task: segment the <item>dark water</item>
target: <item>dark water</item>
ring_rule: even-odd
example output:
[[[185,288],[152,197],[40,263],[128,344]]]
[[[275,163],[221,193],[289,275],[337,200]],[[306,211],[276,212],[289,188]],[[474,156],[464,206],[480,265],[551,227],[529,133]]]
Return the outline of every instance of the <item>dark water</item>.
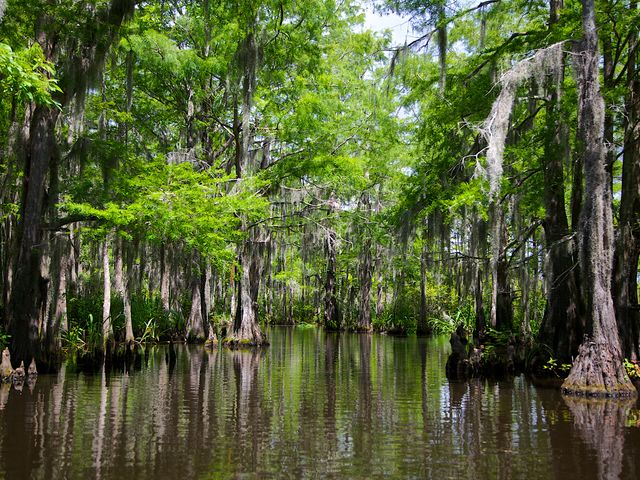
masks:
[[[271,346],[262,352],[205,351],[202,347],[178,348],[175,365],[169,364],[166,346],[147,349],[147,358],[132,372],[85,374],[70,364],[56,376],[41,375],[31,390],[26,384],[21,393],[6,386],[0,390],[0,478],[176,478],[392,478],[547,479],[640,478],[640,417],[635,403],[565,402],[556,390],[537,388],[521,377],[509,382],[448,383],[443,372],[449,345],[446,339],[409,339],[364,335],[333,335],[314,328],[270,329]]]

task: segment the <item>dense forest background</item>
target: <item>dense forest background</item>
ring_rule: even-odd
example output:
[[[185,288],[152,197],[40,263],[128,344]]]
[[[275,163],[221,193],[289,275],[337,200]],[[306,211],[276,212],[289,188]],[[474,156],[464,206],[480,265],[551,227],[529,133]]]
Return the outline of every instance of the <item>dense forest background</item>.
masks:
[[[419,34],[403,46],[392,45],[391,36],[365,30],[362,4],[350,0],[172,1],[100,0],[14,1],[0,7],[0,305],[3,322],[0,337],[18,361],[35,357],[45,364],[62,350],[111,347],[112,343],[175,339],[257,345],[269,342],[259,324],[318,323],[328,329],[409,334],[449,333],[461,325],[475,336],[483,361],[516,350],[526,368],[564,373],[575,358],[612,360],[609,375],[617,385],[629,381],[620,366],[625,357],[631,374],[639,354],[638,261],[640,253],[640,78],[638,74],[638,6],[636,1],[485,1],[480,3],[410,0],[378,1],[377,11],[403,14]]]

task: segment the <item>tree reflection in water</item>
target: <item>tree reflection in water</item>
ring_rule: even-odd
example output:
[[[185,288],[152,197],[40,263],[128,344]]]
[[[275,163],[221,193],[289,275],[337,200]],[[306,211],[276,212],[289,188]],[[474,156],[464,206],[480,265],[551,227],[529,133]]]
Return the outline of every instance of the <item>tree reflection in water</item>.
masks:
[[[444,370],[449,345],[446,338],[416,339],[364,334],[327,333],[319,329],[282,328],[269,331],[271,345],[268,349],[236,351],[178,345],[147,348],[125,362],[97,365],[69,362],[57,375],[40,374],[36,384],[19,392],[10,385],[0,385],[0,478],[134,478],[138,479],[237,478],[496,478],[557,479],[637,478],[640,455],[640,429],[625,427],[625,407],[566,405],[558,391],[535,388],[521,377],[505,382],[478,380],[456,383],[447,381]]]
[[[562,396],[565,402],[571,411],[574,423],[584,442],[592,448],[597,458],[598,478],[605,480],[612,480],[621,478],[623,466],[624,448],[624,430],[630,409],[636,404],[635,399],[597,399],[568,396]]]

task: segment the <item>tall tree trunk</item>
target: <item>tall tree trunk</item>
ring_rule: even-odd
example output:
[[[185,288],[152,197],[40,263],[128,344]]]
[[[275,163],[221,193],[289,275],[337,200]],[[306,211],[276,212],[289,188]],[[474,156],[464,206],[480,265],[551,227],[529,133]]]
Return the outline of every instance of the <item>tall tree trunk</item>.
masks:
[[[260,279],[260,255],[259,246],[261,242],[256,228],[252,228],[248,238],[243,241],[239,257],[242,270],[242,275],[239,287],[239,299],[230,339],[228,343],[233,346],[252,345],[268,345],[267,339],[262,331],[258,322],[257,301]]]
[[[236,269],[236,265],[232,264],[230,267],[229,276],[229,289],[230,293],[229,298],[229,306],[230,316],[231,320],[234,320],[237,309],[237,292]]]
[[[619,219],[614,262],[613,293],[619,332],[622,344],[623,356],[638,360],[640,356],[640,312],[638,308],[637,283],[638,269],[638,257],[640,253],[640,80],[637,69],[638,53],[638,33],[632,30],[629,40],[627,72],[627,95],[625,103],[625,129],[622,174],[622,188]],[[637,4],[634,0],[630,6],[632,12],[637,12]]]
[[[579,258],[583,275],[582,298],[586,308],[587,323],[592,326],[592,336],[583,342],[569,375],[562,386],[564,394],[577,394],[617,396],[637,395],[636,389],[629,379],[622,364],[622,356],[611,291],[611,280],[613,253],[613,228],[611,199],[606,168],[606,154],[604,142],[604,101],[600,90],[599,75],[598,38],[596,29],[594,0],[582,0],[583,40],[576,44],[574,58],[578,89],[579,111],[578,135],[585,172],[585,200],[580,216],[579,245]]]
[[[103,285],[103,302],[102,325],[102,331],[103,339],[102,343],[104,348],[113,338],[113,332],[110,309],[111,307],[111,280],[110,273],[109,250],[109,241],[108,237],[104,241],[102,251]]]
[[[170,283],[170,274],[171,268],[169,264],[169,255],[168,248],[165,242],[162,242],[160,246],[160,298],[162,307],[165,313],[170,311],[170,291],[169,287]]]
[[[126,273],[124,267],[125,245],[122,238],[117,238],[115,242],[114,257],[114,290],[123,303],[123,313],[125,321],[125,342],[129,344],[133,343],[135,339],[133,332],[131,306],[131,301],[129,288],[132,265],[132,257],[130,254],[128,257]]]
[[[359,308],[357,324],[357,329],[361,331],[367,331],[371,330],[371,297],[372,275],[372,253],[371,255],[372,244],[371,237],[368,230],[368,225],[364,224],[362,231],[363,239],[359,265],[359,279],[360,283],[359,296]],[[362,196],[362,208],[365,218],[369,221],[371,213],[371,204],[369,195],[366,191]]]
[[[382,270],[382,256],[383,252],[382,248],[379,244],[376,248],[377,253],[376,256],[376,264],[375,269],[377,281],[376,296],[376,305],[375,309],[377,318],[381,316],[384,310],[385,304],[384,294],[383,287],[384,289]]]
[[[475,208],[472,217],[472,227],[469,250],[472,258],[471,281],[473,285],[472,291],[474,296],[475,320],[474,337],[478,338],[483,335],[486,328],[486,319],[484,307],[482,284],[482,260],[486,255],[486,236],[487,223],[480,215]]]
[[[324,290],[325,291],[324,300],[325,305],[324,312],[324,325],[327,330],[338,330],[340,327],[340,315],[337,298],[336,287],[336,244],[337,240],[335,231],[329,228],[327,231],[326,241],[327,263],[327,269]]]
[[[360,284],[359,301],[360,305],[358,319],[358,330],[363,331],[369,331],[371,328],[371,292],[372,278],[371,239],[367,237],[364,240],[362,247],[363,249],[361,257],[360,272]]]
[[[577,261],[575,239],[571,238],[565,205],[564,168],[565,161],[569,153],[566,147],[568,143],[568,132],[561,115],[560,102],[563,94],[562,87],[563,73],[546,85],[550,97],[546,109],[546,134],[544,146],[543,165],[545,218],[543,223],[546,255],[545,264],[546,295],[547,299],[544,315],[538,335],[538,342],[549,347],[552,356],[562,363],[570,363],[572,358],[576,355],[586,329],[580,301],[579,284],[579,272],[576,267]],[[550,26],[557,22],[562,3],[556,0],[550,0]],[[573,223],[572,227],[577,229],[577,223]]]
[[[125,242],[120,238],[119,244],[120,254],[122,258],[126,253],[126,271],[123,276],[121,293],[123,301],[123,307],[125,322],[125,342],[128,344],[134,343],[135,339],[133,331],[133,322],[131,306],[131,290],[133,271],[134,252],[130,249],[125,249]]]
[[[214,282],[211,264],[207,262],[203,273],[201,281],[202,285],[203,312],[203,316],[205,324],[209,322],[209,317],[213,309],[213,303],[214,299],[213,292],[213,286]]]
[[[420,336],[428,335],[430,332],[427,325],[427,297],[426,293],[427,283],[427,251],[425,239],[423,238],[423,242],[420,248],[420,305],[419,314],[416,331],[416,334]],[[426,232],[422,234],[426,237]]]
[[[192,300],[190,313],[186,327],[187,339],[192,342],[204,342],[206,338],[204,328],[204,323],[202,311],[201,274],[197,270],[191,273],[191,298]]]
[[[56,109],[36,107],[33,117],[29,137],[28,156],[26,160],[21,213],[17,231],[18,254],[15,268],[8,314],[9,324],[8,330],[11,337],[11,354],[15,362],[23,361],[27,364],[34,356],[40,364],[42,352],[38,335],[38,317],[43,300],[41,287],[42,279],[40,270],[41,262],[43,208],[46,177],[51,159],[54,139],[53,130],[58,113]]]
[[[61,342],[60,333],[68,331],[67,306],[67,283],[70,247],[68,239],[63,235],[56,235],[54,241],[52,266],[56,269],[51,272],[53,296],[50,311],[48,316],[49,326],[47,329],[47,342],[50,353],[59,352],[61,347]]]
[[[507,242],[507,231],[504,212],[502,208],[499,204],[494,202],[492,208],[493,217],[492,240],[492,294],[491,315],[490,320],[492,328],[502,331],[511,329],[513,321],[513,311],[512,298],[508,275],[508,266],[506,246]]]

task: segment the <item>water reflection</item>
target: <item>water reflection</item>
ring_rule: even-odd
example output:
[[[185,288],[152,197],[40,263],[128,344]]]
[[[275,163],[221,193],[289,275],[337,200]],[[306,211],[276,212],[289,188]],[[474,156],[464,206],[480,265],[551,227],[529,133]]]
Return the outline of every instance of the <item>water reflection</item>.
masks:
[[[124,361],[89,369],[71,362],[56,375],[40,375],[36,384],[19,392],[10,385],[0,385],[0,478],[280,478],[637,478],[640,443],[640,429],[625,426],[628,406],[566,404],[556,390],[537,389],[520,377],[507,382],[447,382],[444,371],[449,346],[446,339],[420,339],[326,333],[318,329],[288,329],[270,331],[271,347],[262,351],[207,350],[200,347],[168,346],[146,349]]]
[[[596,455],[599,478],[608,480],[622,478],[624,459],[624,446],[625,440],[624,431],[629,412],[636,402],[628,399],[588,399],[572,397],[563,397],[572,414],[575,426],[586,445],[590,446]],[[630,462],[629,478],[638,478],[634,462]]]

